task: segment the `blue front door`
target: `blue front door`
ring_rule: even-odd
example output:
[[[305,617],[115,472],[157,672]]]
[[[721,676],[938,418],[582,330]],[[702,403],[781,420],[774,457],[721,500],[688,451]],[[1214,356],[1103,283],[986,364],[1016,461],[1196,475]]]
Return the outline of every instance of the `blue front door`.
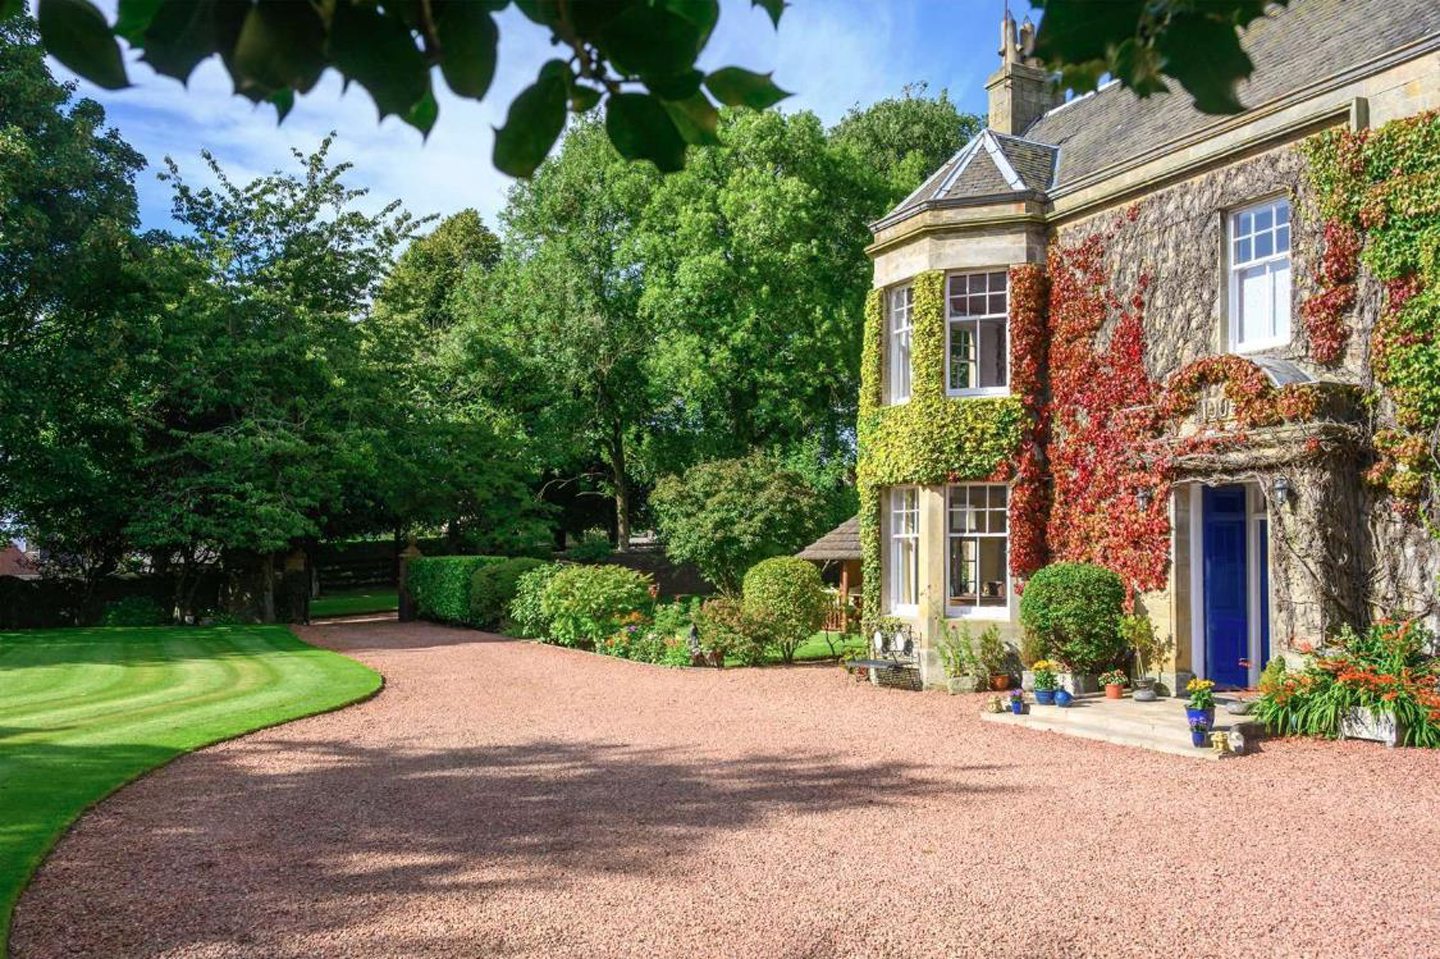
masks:
[[[1206,674],[1218,684],[1240,687],[1248,685],[1248,669],[1240,663],[1249,656],[1249,627],[1246,522],[1246,492],[1244,486],[1226,486],[1203,489],[1203,599],[1205,630]]]

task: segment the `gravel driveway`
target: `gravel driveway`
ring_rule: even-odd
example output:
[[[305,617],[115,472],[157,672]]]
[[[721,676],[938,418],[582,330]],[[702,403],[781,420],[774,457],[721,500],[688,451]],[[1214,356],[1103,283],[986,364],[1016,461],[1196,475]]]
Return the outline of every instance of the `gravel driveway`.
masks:
[[[369,624],[308,628],[304,638],[351,654],[384,672],[388,687],[370,703],[249,736],[181,759],[100,805],[62,842],[20,903],[11,946],[18,959],[65,956],[303,957],[904,956],[1437,956],[1440,947],[1440,755],[1354,743],[1269,742],[1261,754],[1229,763],[1206,763],[978,722],[976,698],[888,691],[854,683],[834,667],[715,671],[674,671],[429,625]]]

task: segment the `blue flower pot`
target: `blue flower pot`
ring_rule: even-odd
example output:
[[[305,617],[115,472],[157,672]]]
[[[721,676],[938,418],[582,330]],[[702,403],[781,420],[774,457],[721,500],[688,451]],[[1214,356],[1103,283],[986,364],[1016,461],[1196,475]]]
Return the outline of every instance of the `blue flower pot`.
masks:
[[[1192,745],[1196,747],[1202,747],[1206,746],[1209,733],[1208,729],[1199,731],[1191,730]]]
[[[1010,705],[1012,713],[1016,715],[1021,715],[1024,710],[1024,701],[1011,699]]]
[[[1073,696],[1068,690],[1062,689],[1058,689],[1053,692],[1055,706],[1068,707],[1073,700]]]
[[[1192,723],[1198,720],[1203,720],[1207,728],[1214,727],[1214,718],[1215,712],[1213,708],[1203,709],[1195,709],[1187,707],[1186,710],[1187,722]]]
[[[1034,692],[1035,699],[1038,704],[1047,705],[1055,705],[1055,690],[1046,690],[1036,689]]]

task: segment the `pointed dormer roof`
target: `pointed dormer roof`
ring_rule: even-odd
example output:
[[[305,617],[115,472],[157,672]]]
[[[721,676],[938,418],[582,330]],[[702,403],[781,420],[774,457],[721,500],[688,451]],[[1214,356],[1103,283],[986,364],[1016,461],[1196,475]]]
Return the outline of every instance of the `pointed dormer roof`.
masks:
[[[985,129],[933,174],[916,190],[874,226],[878,229],[904,219],[922,210],[940,206],[1010,201],[1042,195],[1053,183],[1059,151],[1057,147]]]

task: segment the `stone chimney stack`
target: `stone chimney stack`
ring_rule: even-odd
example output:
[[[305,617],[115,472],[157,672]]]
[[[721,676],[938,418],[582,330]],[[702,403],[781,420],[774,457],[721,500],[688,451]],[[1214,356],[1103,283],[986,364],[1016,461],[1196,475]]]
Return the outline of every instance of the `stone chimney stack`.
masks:
[[[988,126],[997,132],[1019,136],[1037,119],[1047,111],[1063,102],[1063,92],[1053,83],[1051,74],[1042,67],[1034,55],[1035,27],[1028,17],[1018,28],[1008,9],[1002,22],[1000,55],[1002,60],[1000,69],[988,79],[986,87],[989,97],[989,111]]]

